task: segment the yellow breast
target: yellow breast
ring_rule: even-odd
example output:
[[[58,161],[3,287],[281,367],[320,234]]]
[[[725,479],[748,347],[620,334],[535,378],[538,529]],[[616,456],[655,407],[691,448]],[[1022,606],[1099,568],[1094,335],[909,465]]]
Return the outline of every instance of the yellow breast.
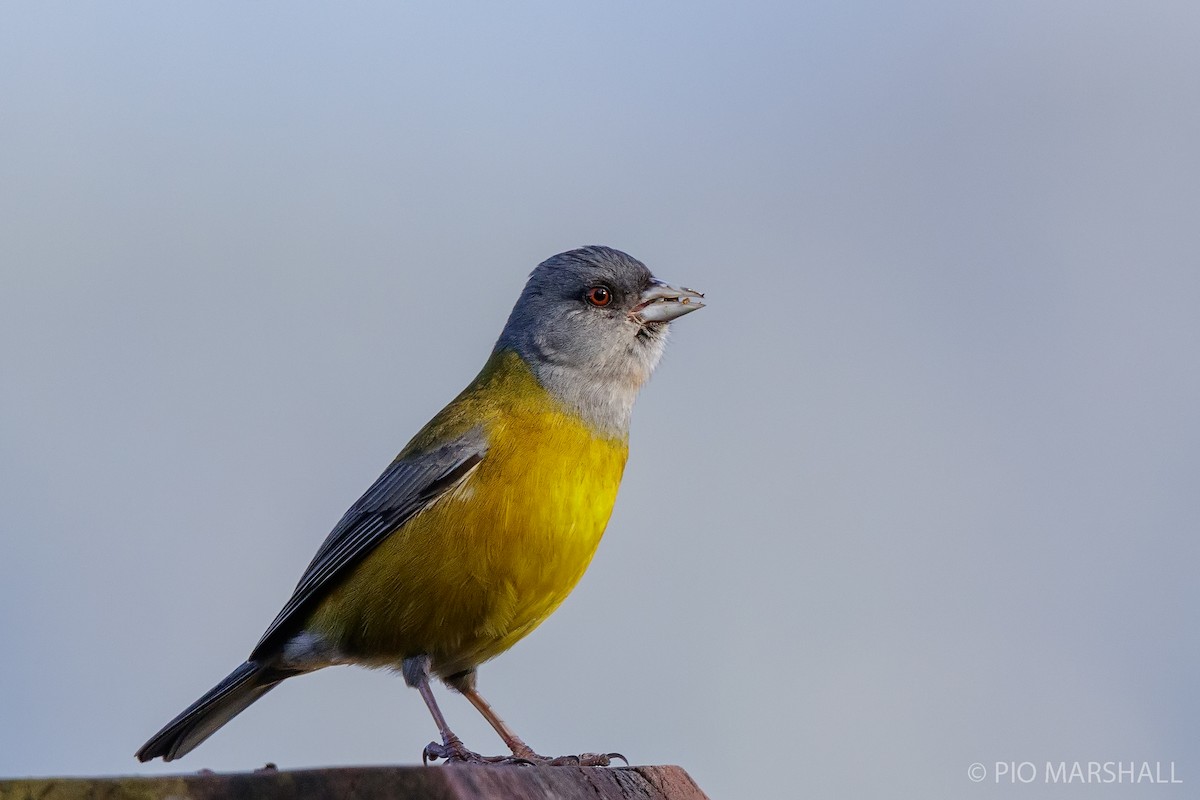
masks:
[[[389,665],[414,654],[429,653],[436,673],[445,676],[471,668],[504,651],[543,621],[569,594],[589,564],[612,511],[627,455],[626,440],[600,437],[545,392],[518,356],[508,351],[494,356],[471,386],[423,429],[398,458],[445,441],[481,424],[489,442],[486,457],[466,478],[384,541],[320,603],[307,627],[337,642],[344,652],[369,664]]]

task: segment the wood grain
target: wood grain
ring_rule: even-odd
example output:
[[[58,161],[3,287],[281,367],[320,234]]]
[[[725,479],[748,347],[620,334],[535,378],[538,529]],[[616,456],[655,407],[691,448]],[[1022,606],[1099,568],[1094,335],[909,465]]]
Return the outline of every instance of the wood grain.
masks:
[[[0,800],[291,800],[471,800],[513,798],[524,800],[709,800],[681,767],[671,766],[604,768],[449,765],[437,767],[368,767],[224,774],[199,774],[140,777],[0,779]]]

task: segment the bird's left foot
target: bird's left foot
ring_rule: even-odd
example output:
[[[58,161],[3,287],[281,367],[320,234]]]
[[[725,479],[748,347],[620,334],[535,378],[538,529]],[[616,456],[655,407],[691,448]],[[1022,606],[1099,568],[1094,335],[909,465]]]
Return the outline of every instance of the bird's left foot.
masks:
[[[613,761],[618,759],[629,767],[628,759],[620,753],[611,752],[609,753],[584,753],[577,755],[568,755],[550,759],[544,763],[551,766],[578,766],[591,767],[596,766],[603,767],[610,766]]]
[[[526,748],[526,750],[514,755],[514,759],[518,762],[534,765],[555,766],[570,766],[601,767],[608,766],[617,758],[628,766],[628,759],[620,753],[584,753],[577,755],[566,755],[552,758],[540,755]]]

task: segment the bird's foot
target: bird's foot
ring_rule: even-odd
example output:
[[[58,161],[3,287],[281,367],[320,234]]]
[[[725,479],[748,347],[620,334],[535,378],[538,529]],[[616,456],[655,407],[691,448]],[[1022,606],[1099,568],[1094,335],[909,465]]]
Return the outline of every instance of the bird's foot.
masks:
[[[431,742],[423,750],[423,760],[425,764],[443,759],[449,764],[480,764],[534,766],[569,766],[600,767],[609,766],[615,758],[629,764],[628,760],[621,753],[587,753],[554,757],[543,756],[529,750],[509,756],[483,756],[466,748],[456,736],[443,743]]]
[[[447,763],[479,764],[529,763],[523,759],[519,759],[513,756],[483,756],[470,750],[456,737],[452,736],[442,743],[431,742],[423,749],[423,763],[428,764],[443,758]]]
[[[584,753],[577,755],[566,755],[551,759],[545,763],[551,766],[559,766],[563,765],[591,767],[609,767],[614,760],[618,759],[629,767],[628,759],[620,753],[611,752],[609,753]]]
[[[548,757],[540,755],[527,748],[513,757],[519,761],[531,765],[600,767],[609,766],[615,758],[620,760],[628,766],[628,759],[620,753],[584,753],[577,755],[567,755],[556,757]]]

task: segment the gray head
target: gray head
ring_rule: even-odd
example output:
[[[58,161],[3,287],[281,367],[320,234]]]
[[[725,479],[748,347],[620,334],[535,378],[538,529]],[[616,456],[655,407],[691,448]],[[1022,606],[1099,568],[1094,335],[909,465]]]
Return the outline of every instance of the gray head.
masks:
[[[669,321],[702,307],[701,294],[687,289],[678,289],[656,280],[644,264],[621,251],[601,246],[590,246],[555,255],[538,266],[532,273],[496,345],[497,350],[512,349],[522,356],[545,388],[609,435],[622,435],[627,431],[634,398],[662,356]]]

